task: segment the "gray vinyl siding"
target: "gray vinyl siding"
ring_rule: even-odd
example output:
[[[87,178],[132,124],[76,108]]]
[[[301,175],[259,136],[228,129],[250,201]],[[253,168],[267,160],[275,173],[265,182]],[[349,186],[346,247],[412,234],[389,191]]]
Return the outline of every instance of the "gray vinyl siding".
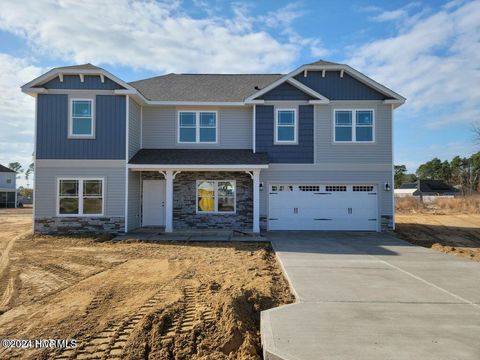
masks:
[[[252,148],[252,107],[234,107],[208,108],[189,108],[190,111],[203,110],[218,111],[218,144],[177,144],[177,134],[178,110],[182,110],[186,108],[164,107],[143,107],[143,148],[150,149],[175,148],[217,148],[248,149]]]
[[[129,140],[128,144],[129,150],[129,160],[140,150],[141,144],[141,107],[133,100],[129,98]]]
[[[107,90],[124,89],[123,87],[105,76],[103,84],[99,75],[84,75],[84,82],[81,82],[79,75],[63,75],[63,82],[60,81],[59,76],[39,86],[45,87],[47,89],[67,89],[90,90]]]
[[[392,162],[392,109],[391,105],[387,105],[376,102],[358,102],[342,102],[341,104],[317,105],[315,107],[316,159],[316,163],[366,163],[371,164],[380,163],[387,164]],[[334,132],[333,109],[374,109],[375,137],[375,142],[359,144],[350,143],[346,144],[342,143],[334,143]]]
[[[128,225],[128,231],[130,231],[141,226],[141,197],[140,172],[129,171],[128,176],[128,217],[127,221]]]
[[[256,105],[256,152],[268,152],[270,163],[313,163],[314,159],[314,123],[313,121],[314,109],[313,105],[295,105],[298,111],[298,144],[290,144],[286,145],[274,143],[275,106],[270,105]],[[280,108],[290,108],[293,106],[279,105]]]
[[[388,192],[383,189],[383,184],[387,182],[391,184],[393,174],[389,171],[380,171],[376,172],[370,171],[329,171],[307,170],[303,171],[293,170],[270,170],[266,169],[261,171],[260,176],[260,181],[264,183],[264,190],[260,192],[260,215],[265,217],[268,213],[268,204],[269,184],[277,182],[306,183],[327,183],[338,184],[347,183],[370,184],[377,184],[379,189],[378,193],[380,209],[380,215],[393,215],[393,190]]]
[[[10,189],[15,190],[16,188],[16,174],[12,172],[3,172],[1,173],[0,174],[0,188],[6,189]],[[7,184],[7,180],[9,180],[12,182],[8,183]]]
[[[384,100],[388,97],[356,79],[345,72],[342,79],[340,76],[340,71],[325,71],[325,77],[322,77],[322,71],[308,71],[305,78],[303,72],[295,76],[295,79],[324,96],[331,100]]]
[[[37,98],[37,138],[36,155],[37,159],[125,159],[126,127],[126,107],[125,96],[113,95],[98,95],[92,94],[91,98],[95,98],[95,139],[72,139],[68,137],[69,107],[69,95],[40,94]]]
[[[36,166],[35,173],[35,218],[56,217],[57,207],[57,178],[64,177],[77,177],[81,178],[94,177],[103,177],[104,181],[105,203],[104,216],[115,217],[124,217],[125,201],[125,165],[108,167],[88,167],[84,166],[60,167],[51,167],[47,166]]]
[[[287,82],[284,82],[262,96],[258,99],[269,100],[307,100],[314,99],[313,97]]]

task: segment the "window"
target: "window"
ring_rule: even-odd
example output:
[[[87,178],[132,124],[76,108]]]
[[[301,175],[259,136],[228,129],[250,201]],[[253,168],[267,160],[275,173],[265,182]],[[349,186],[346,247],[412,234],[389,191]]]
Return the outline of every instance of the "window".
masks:
[[[369,192],[373,191],[374,187],[375,186],[367,185],[354,185],[352,188],[353,191],[356,192]]]
[[[297,132],[296,113],[296,109],[277,109],[276,114],[275,139],[275,143],[297,143]]]
[[[103,192],[104,188],[103,183],[103,179],[58,179],[58,216],[99,216],[103,215]]]
[[[6,183],[9,184],[13,183],[12,182],[12,180],[13,179],[10,178],[6,179]]]
[[[217,143],[217,112],[211,111],[179,111],[178,142],[181,143]]]
[[[93,107],[93,99],[72,99],[71,102],[69,132],[69,137],[94,137]]]
[[[320,186],[316,185],[301,185],[298,187],[300,191],[309,192],[316,192],[320,191]]]
[[[349,142],[362,143],[374,142],[374,117],[373,110],[335,110],[334,115],[334,142]]]
[[[327,192],[345,192],[347,191],[347,187],[343,185],[327,185],[325,189],[326,189]]]
[[[236,209],[236,183],[232,180],[221,180],[217,181],[213,180],[199,180],[196,185],[197,187],[197,213],[235,213]]]

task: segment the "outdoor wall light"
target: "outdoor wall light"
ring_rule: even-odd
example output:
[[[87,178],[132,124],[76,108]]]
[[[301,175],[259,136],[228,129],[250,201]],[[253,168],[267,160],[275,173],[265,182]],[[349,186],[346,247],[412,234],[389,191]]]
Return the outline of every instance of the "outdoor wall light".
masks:
[[[259,186],[259,190],[262,191],[263,191],[264,186],[262,181],[261,183],[260,181]]]
[[[387,182],[385,182],[384,187],[385,191],[390,191],[391,189],[391,187],[389,183]]]

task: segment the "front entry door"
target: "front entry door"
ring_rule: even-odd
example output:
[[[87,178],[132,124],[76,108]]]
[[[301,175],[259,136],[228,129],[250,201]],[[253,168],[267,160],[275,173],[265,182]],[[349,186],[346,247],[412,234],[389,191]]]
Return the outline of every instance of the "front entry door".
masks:
[[[165,226],[165,180],[144,180],[143,185],[142,222],[142,226]]]

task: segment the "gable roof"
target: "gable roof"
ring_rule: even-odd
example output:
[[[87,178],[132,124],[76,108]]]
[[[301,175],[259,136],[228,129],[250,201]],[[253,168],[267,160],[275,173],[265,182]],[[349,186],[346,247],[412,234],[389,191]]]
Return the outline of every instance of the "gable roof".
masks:
[[[282,74],[172,74],[154,77],[142,80],[132,82],[128,83],[135,88],[148,100],[174,101],[237,102],[243,102],[245,98],[275,81],[283,76]]]
[[[103,69],[94,65],[90,63],[85,63],[87,64],[82,64],[70,66],[56,67],[53,69],[60,70],[103,70]]]
[[[15,171],[11,169],[0,164],[0,172],[1,172],[4,173],[2,172],[16,173]]]
[[[405,102],[405,98],[347,65],[321,60],[307,64],[303,65],[286,75],[276,74],[169,74],[131,82],[127,83],[103,69],[89,63],[70,66],[56,67],[26,84],[22,87],[22,91],[33,96],[39,93],[48,93],[48,89],[43,86],[48,81],[57,77],[62,81],[64,75],[79,75],[83,83],[83,75],[98,75],[102,78],[107,77],[124,88],[114,90],[116,94],[131,95],[138,103],[154,105],[239,105],[264,102],[259,97],[286,82],[312,97],[310,104],[324,104],[329,103],[330,99],[301,82],[294,77],[302,72],[314,71],[338,71],[343,78],[344,72],[373,89],[385,95],[383,103],[399,106]]]

